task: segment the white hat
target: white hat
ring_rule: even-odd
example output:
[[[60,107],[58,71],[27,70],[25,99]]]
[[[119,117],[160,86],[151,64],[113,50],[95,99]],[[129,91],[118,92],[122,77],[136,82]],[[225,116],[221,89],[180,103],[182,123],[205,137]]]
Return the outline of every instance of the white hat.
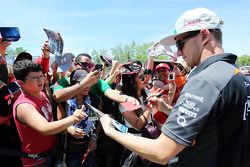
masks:
[[[174,34],[170,36],[164,37],[166,38],[161,39],[160,43],[168,46],[175,45],[176,41],[175,42],[175,37],[179,36],[179,35],[187,32],[192,31],[200,30],[204,28],[209,29],[221,29],[222,24],[223,26],[223,21],[212,11],[208,9],[204,8],[197,8],[187,11],[176,21],[174,30]]]

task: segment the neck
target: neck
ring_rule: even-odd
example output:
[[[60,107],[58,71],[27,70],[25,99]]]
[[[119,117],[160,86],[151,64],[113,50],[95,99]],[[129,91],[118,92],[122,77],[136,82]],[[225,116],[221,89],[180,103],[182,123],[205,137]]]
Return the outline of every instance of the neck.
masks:
[[[222,54],[224,53],[224,49],[222,48],[221,44],[217,43],[212,43],[209,48],[203,50],[202,55],[200,61],[200,63],[207,59],[207,58],[211,57],[215,55]]]
[[[82,105],[83,104],[83,100],[84,96],[78,95],[76,97],[76,101],[78,105]]]
[[[24,89],[22,89],[23,93],[33,97],[42,98],[41,93],[39,92],[33,92],[27,91]]]
[[[139,98],[141,95],[141,90],[139,90],[141,89],[137,90],[137,94]]]

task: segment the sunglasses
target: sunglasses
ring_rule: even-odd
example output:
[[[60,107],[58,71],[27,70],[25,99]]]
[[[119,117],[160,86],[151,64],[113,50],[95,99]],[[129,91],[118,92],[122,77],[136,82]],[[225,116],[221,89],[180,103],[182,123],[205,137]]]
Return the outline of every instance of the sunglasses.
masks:
[[[140,72],[142,68],[141,66],[134,64],[123,64],[123,66],[121,70],[120,71],[121,74],[135,74]]]
[[[91,69],[95,66],[93,64],[85,62],[79,62],[76,64],[78,64],[84,69]]]
[[[141,81],[144,81],[145,77],[144,74],[139,74],[138,77]]]
[[[183,51],[182,50],[186,41],[191,38],[194,37],[200,33],[200,31],[192,31],[187,34],[187,35],[176,41],[176,46],[179,51]]]

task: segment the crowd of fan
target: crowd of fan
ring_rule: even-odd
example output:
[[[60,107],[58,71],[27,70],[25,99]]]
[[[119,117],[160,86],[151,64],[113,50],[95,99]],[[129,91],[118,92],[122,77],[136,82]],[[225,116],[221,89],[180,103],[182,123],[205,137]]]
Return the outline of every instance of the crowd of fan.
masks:
[[[2,136],[0,140],[0,148],[4,148],[8,150],[20,150],[25,153],[30,154],[40,154],[47,153],[48,156],[37,158],[17,157],[14,155],[6,155],[0,151],[0,163],[10,166],[55,166],[63,162],[70,166],[85,166],[92,167],[96,166],[113,167],[121,166],[126,162],[133,153],[104,134],[97,116],[93,114],[88,106],[90,104],[98,109],[128,127],[129,133],[141,136],[143,131],[147,125],[153,125],[159,132],[162,125],[167,119],[169,112],[161,112],[146,103],[148,96],[162,96],[167,104],[174,105],[182,88],[185,84],[187,75],[190,70],[183,61],[154,62],[154,57],[150,55],[144,66],[139,60],[129,60],[123,63],[111,59],[111,55],[100,55],[103,64],[95,64],[92,60],[90,55],[86,53],[82,53],[76,56],[71,53],[65,53],[53,62],[50,62],[49,44],[47,40],[42,47],[42,54],[34,62],[32,54],[25,52],[20,53],[16,58],[13,65],[7,64],[5,60],[5,52],[7,48],[11,43],[0,39],[1,59],[1,116],[0,129]],[[123,103],[136,104],[139,108],[131,110],[124,106]],[[55,150],[65,150],[60,154],[53,154]],[[147,162],[154,166],[162,166],[151,162]],[[4,92],[5,88],[9,91]]]

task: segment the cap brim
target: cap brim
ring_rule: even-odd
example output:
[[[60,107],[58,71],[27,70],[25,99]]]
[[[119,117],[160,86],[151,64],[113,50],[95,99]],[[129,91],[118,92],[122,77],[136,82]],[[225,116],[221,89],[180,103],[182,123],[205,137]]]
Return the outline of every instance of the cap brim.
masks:
[[[160,43],[165,46],[169,46],[176,45],[176,41],[175,38],[180,35],[184,34],[185,32],[177,34],[176,34],[169,36],[166,37],[160,40]]]

